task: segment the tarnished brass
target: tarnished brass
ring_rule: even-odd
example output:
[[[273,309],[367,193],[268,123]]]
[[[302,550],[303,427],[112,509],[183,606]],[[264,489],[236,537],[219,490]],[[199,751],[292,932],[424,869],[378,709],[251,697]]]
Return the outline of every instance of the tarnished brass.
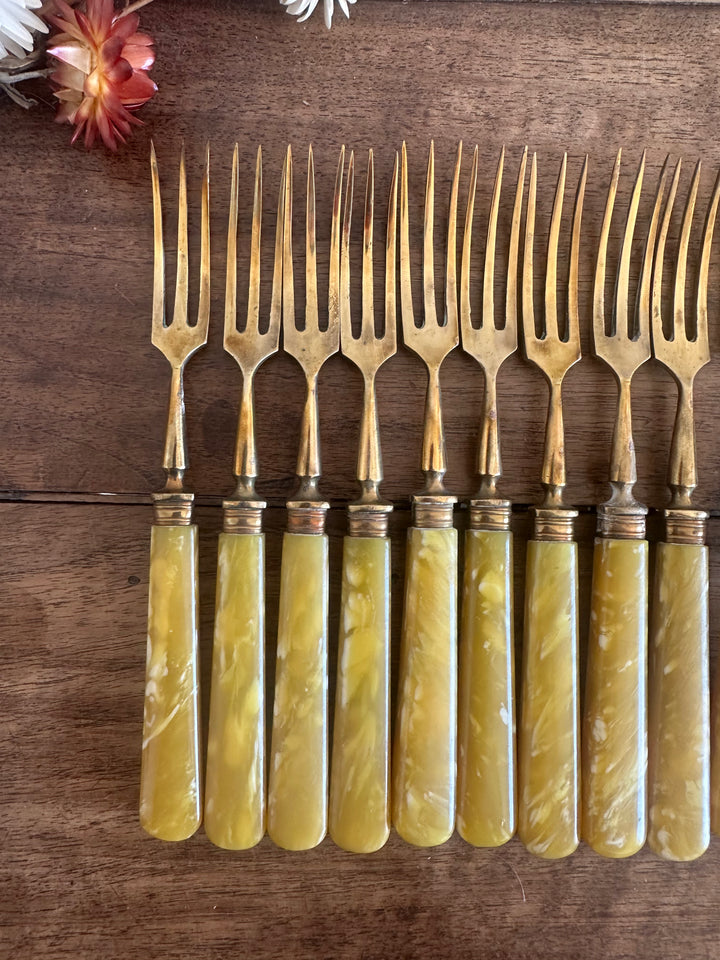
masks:
[[[355,364],[363,375],[364,385],[363,408],[357,469],[357,478],[361,488],[360,498],[348,507],[350,535],[383,537],[387,535],[388,517],[393,507],[380,498],[379,485],[383,478],[375,383],[377,371],[396,351],[396,247],[398,160],[396,155],[389,201],[386,240],[384,325],[382,336],[376,336],[373,293],[374,157],[371,149],[369,153],[364,214],[362,277],[362,317],[359,337],[353,335],[350,301],[350,241],[354,187],[354,153],[350,157],[346,189],[340,271],[340,316],[342,353]]]
[[[324,516],[330,505],[322,497],[318,488],[321,471],[319,421],[317,398],[318,376],[323,363],[339,349],[340,314],[339,291],[340,257],[340,209],[345,150],[341,149],[336,178],[332,218],[329,271],[328,322],[324,330],[320,328],[318,302],[316,256],[315,184],[313,152],[311,145],[308,156],[306,209],[305,322],[301,328],[297,325],[295,312],[292,240],[292,152],[288,146],[285,175],[283,255],[283,343],[285,351],[295,358],[302,368],[306,378],[307,392],[301,427],[301,437],[296,470],[299,488],[287,504],[289,519],[296,531],[305,524],[296,516],[306,510],[312,516],[302,532],[324,534]],[[318,510],[322,511],[323,522],[317,523]]]
[[[577,515],[563,504],[563,492],[566,482],[563,417],[562,412],[562,383],[568,369],[581,359],[578,312],[578,269],[580,230],[587,171],[587,157],[583,166],[576,196],[571,234],[567,305],[568,320],[565,335],[560,332],[557,309],[557,255],[567,168],[567,154],[563,158],[556,189],[548,242],[545,284],[545,307],[542,332],[538,337],[536,331],[533,298],[533,258],[537,180],[537,158],[533,153],[531,168],[526,221],[522,283],[523,339],[525,355],[540,368],[548,382],[550,393],[545,439],[545,447],[541,481],[544,489],[544,497],[539,510],[535,510],[535,538],[541,540],[572,540],[571,525],[568,537],[568,520]]]
[[[434,264],[434,143],[431,142],[427,172],[424,221],[423,275],[424,307],[422,322],[418,325],[414,317],[410,263],[407,152],[405,142],[402,148],[400,221],[400,279],[403,335],[405,344],[423,360],[428,370],[428,386],[426,396],[421,466],[427,483],[419,495],[412,498],[415,524],[421,527],[426,517],[430,526],[452,526],[451,510],[449,523],[430,522],[436,513],[427,509],[431,502],[441,505],[455,504],[456,498],[447,492],[443,482],[447,466],[442,416],[439,373],[442,361],[459,343],[456,262],[457,206],[462,144],[459,144],[451,191],[448,224],[446,263],[445,306],[443,322],[438,323],[435,293]]]
[[[608,333],[605,312],[605,289],[608,241],[620,174],[621,150],[614,165],[601,232],[596,265],[594,293],[594,352],[610,366],[618,383],[618,405],[613,439],[610,471],[611,499],[598,507],[598,533],[606,538],[621,539],[644,539],[647,508],[635,499],[632,489],[637,480],[635,449],[632,432],[631,403],[631,380],[637,369],[650,358],[650,295],[653,257],[667,167],[663,167],[646,241],[635,311],[629,312],[629,282],[632,247],[645,167],[645,153],[641,159],[628,210],[618,268],[613,309]]]
[[[477,469],[481,479],[479,492],[470,502],[470,525],[472,529],[509,529],[511,503],[498,497],[497,483],[502,474],[497,403],[497,377],[501,365],[517,348],[517,272],[522,204],[527,157],[527,147],[523,153],[518,174],[512,218],[508,258],[504,324],[498,328],[495,321],[494,285],[497,225],[505,155],[504,147],[499,159],[488,223],[484,262],[481,325],[474,327],[471,318],[470,286],[472,233],[478,166],[478,147],[474,152],[465,224],[462,258],[460,298],[460,319],[462,346],[483,368],[486,377]]]
[[[164,491],[153,496],[156,523],[163,525],[188,525],[191,521],[193,495],[184,489],[183,482],[188,463],[184,400],[183,374],[188,359],[207,342],[210,300],[209,203],[209,146],[206,152],[206,162],[202,188],[201,213],[201,259],[198,316],[196,325],[188,324],[188,290],[189,284],[187,206],[187,182],[184,148],[180,159],[176,290],[172,322],[167,323],[165,312],[165,282],[162,207],[157,159],[153,143],[151,147],[151,166],[154,219],[154,270],[152,342],[165,356],[171,365],[172,372],[163,464],[167,478]]]
[[[225,350],[237,361],[242,373],[242,387],[234,463],[234,473],[237,483],[233,497],[223,503],[224,530],[228,533],[259,533],[262,526],[262,511],[266,504],[256,493],[255,486],[258,469],[254,424],[255,420],[253,388],[255,373],[260,365],[278,350],[281,308],[283,215],[286,170],[284,166],[281,182],[276,226],[274,267],[269,322],[266,331],[260,331],[260,270],[262,207],[262,148],[257,151],[251,235],[249,290],[246,323],[241,331],[237,324],[237,249],[239,182],[238,144],[233,153],[232,180],[228,232],[224,343]]]

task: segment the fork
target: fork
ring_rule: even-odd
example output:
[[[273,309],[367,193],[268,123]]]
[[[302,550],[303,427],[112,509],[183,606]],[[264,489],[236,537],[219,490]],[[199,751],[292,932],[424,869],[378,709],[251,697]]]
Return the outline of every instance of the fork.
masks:
[[[580,230],[587,169],[586,156],[577,190],[571,234],[567,302],[567,330],[559,330],[557,303],[557,254],[567,170],[567,154],[562,160],[550,225],[545,283],[545,308],[542,335],[536,335],[533,301],[533,255],[538,161],[533,153],[527,207],[522,287],[524,349],[527,357],[539,367],[547,379],[550,391],[542,475],[544,499],[534,511],[534,538],[528,542],[527,558],[523,658],[523,690],[519,745],[519,837],[530,851],[547,859],[570,855],[578,845],[579,758],[578,751],[578,679],[577,545],[573,540],[573,522],[578,512],[562,504],[566,479],[561,390],[566,371],[581,358],[577,297]]]
[[[224,347],[242,369],[242,386],[234,465],[236,488],[232,498],[223,502],[224,528],[219,538],[216,604],[205,793],[205,832],[215,845],[228,849],[247,849],[258,843],[265,832],[264,591],[264,538],[261,518],[266,504],[255,491],[258,463],[255,443],[253,382],[258,367],[278,349],[281,307],[284,170],[281,182],[276,226],[273,280],[268,326],[260,331],[260,258],[262,214],[262,151],[258,147],[254,183],[247,321],[241,331],[237,323],[237,248],[239,185],[238,144],[234,148],[228,234]]]
[[[701,855],[709,844],[710,798],[708,582],[708,548],[704,545],[708,513],[692,507],[692,494],[697,484],[693,406],[693,387],[696,374],[709,361],[707,295],[710,254],[720,192],[720,175],[715,184],[703,229],[693,330],[686,326],[685,299],[688,250],[701,169],[698,161],[688,194],[683,216],[674,278],[673,319],[667,334],[663,326],[662,289],[666,242],[681,170],[678,160],[668,196],[657,243],[652,294],[652,335],[654,356],[670,371],[678,386],[678,404],[671,448],[668,483],[671,492],[670,505],[664,512],[666,541],[657,545],[652,622],[650,631],[649,732],[649,846],[665,859],[689,861]]]
[[[597,255],[594,291],[594,347],[596,355],[609,365],[618,383],[618,400],[610,467],[611,499],[598,507],[597,538],[595,542],[582,747],[582,810],[583,838],[598,853],[612,858],[628,857],[641,848],[646,838],[648,545],[645,536],[646,507],[634,499],[633,490],[637,475],[631,416],[631,382],[635,371],[650,358],[650,298],[652,263],[667,167],[663,166],[644,250],[640,279],[634,312],[629,311],[629,280],[632,248],[645,170],[645,153],[641,159],[630,198],[619,261],[609,333],[605,313],[605,294],[608,242],[620,175],[621,154],[619,150],[613,169]]]
[[[163,465],[168,479],[162,492],[153,494],[154,518],[151,534],[146,680],[140,794],[140,823],[147,832],[163,840],[183,840],[195,833],[201,821],[201,788],[198,701],[198,531],[192,520],[193,495],[184,488],[183,481],[188,462],[184,405],[183,374],[188,358],[206,343],[209,317],[210,275],[209,248],[209,151],[208,147],[202,189],[200,286],[197,324],[188,324],[188,247],[186,170],[184,148],[180,159],[176,293],[172,322],[166,322],[164,296],[164,255],[161,200],[157,160],[153,144],[151,154],[154,219],[154,274],[152,342],[170,362],[172,373]]]
[[[344,540],[339,646],[330,788],[329,831],[336,844],[353,852],[369,853],[383,846],[389,836],[389,664],[390,642],[390,541],[386,533],[392,506],[381,499],[379,491],[382,472],[375,380],[378,370],[396,351],[396,235],[398,159],[396,155],[389,199],[386,244],[384,330],[376,336],[373,292],[374,156],[369,150],[365,201],[362,273],[362,319],[359,337],[353,334],[350,303],[350,244],[354,183],[354,153],[349,156],[341,256],[341,349],[363,374],[364,393],[357,475],[362,492],[358,500],[348,506],[348,534]]]
[[[393,822],[401,838],[420,847],[444,843],[453,832],[455,822],[457,678],[457,531],[453,526],[453,506],[457,499],[445,490],[446,455],[442,423],[439,372],[443,360],[458,344],[456,261],[457,203],[462,144],[458,149],[451,191],[448,224],[444,322],[438,323],[436,312],[433,245],[434,235],[434,144],[430,147],[425,196],[424,237],[424,321],[418,327],[413,314],[409,243],[407,150],[403,143],[401,172],[400,251],[402,324],[405,344],[423,360],[428,370],[422,460],[426,483],[422,493],[413,496],[413,523],[408,532],[404,605],[402,629],[398,713],[393,765]]]
[[[296,326],[292,253],[292,155],[288,148],[285,177],[283,254],[283,337],[285,350],[299,362],[305,374],[307,390],[297,467],[298,491],[288,503],[288,528],[283,541],[275,690],[268,797],[268,833],[278,846],[292,850],[309,849],[321,842],[327,830],[327,689],[328,539],[324,531],[328,504],[317,489],[321,471],[317,398],[317,379],[323,363],[339,349],[339,325],[340,206],[344,163],[344,147],[340,154],[335,187],[331,232],[327,329],[319,326],[316,257],[315,183],[312,147],[308,159],[306,218],[306,310],[303,330]]]
[[[527,148],[522,155],[515,194],[509,245],[504,326],[498,328],[495,323],[494,282],[497,224],[506,150],[501,151],[492,198],[485,249],[481,325],[475,328],[471,322],[470,283],[472,229],[478,167],[478,150],[476,146],[473,159],[462,255],[460,310],[462,346],[484,368],[485,390],[478,460],[480,491],[470,502],[470,526],[465,539],[465,565],[460,636],[457,827],[464,839],[477,846],[499,846],[514,834],[516,827],[515,721],[511,509],[511,503],[498,497],[497,485],[501,472],[496,386],[498,373],[504,361],[517,349],[517,277],[520,225],[527,156]]]

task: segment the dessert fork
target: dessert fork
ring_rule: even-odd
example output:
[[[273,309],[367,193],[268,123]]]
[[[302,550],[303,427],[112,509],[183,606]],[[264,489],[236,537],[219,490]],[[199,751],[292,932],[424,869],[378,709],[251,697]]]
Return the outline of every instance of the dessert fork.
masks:
[[[434,145],[430,147],[425,196],[424,239],[424,318],[419,327],[413,314],[410,265],[407,152],[403,143],[401,175],[400,250],[402,324],[405,344],[423,360],[428,370],[422,461],[427,486],[413,498],[413,525],[408,531],[405,590],[401,646],[398,716],[393,764],[393,824],[406,841],[423,847],[443,843],[453,832],[455,821],[457,677],[457,531],[453,526],[453,506],[457,499],[445,490],[446,457],[441,412],[439,369],[445,357],[458,343],[456,260],[457,197],[461,158],[460,144],[451,189],[447,243],[444,322],[437,322],[434,273]]]
[[[246,849],[258,843],[265,832],[264,589],[264,538],[261,519],[266,505],[255,491],[258,463],[255,443],[253,383],[257,368],[278,349],[281,307],[284,170],[281,182],[276,225],[272,292],[267,329],[260,329],[260,276],[262,209],[262,153],[258,148],[255,175],[251,236],[249,291],[246,320],[242,330],[237,325],[237,245],[239,190],[238,144],[233,153],[232,181],[228,233],[224,346],[243,372],[234,466],[236,488],[232,498],[223,502],[224,527],[218,542],[218,568],[205,794],[205,831],[212,843],[227,849]]]
[[[708,514],[692,506],[692,494],[697,484],[693,405],[693,387],[696,374],[710,360],[707,319],[707,295],[710,254],[720,192],[720,175],[716,181],[703,229],[694,316],[689,330],[685,310],[687,258],[701,167],[698,161],[683,214],[674,279],[672,323],[664,328],[661,302],[666,242],[681,170],[678,160],[668,196],[657,243],[652,294],[652,336],[654,356],[670,371],[678,386],[678,404],[671,449],[668,482],[671,493],[670,504],[664,511],[666,540],[657,545],[653,613],[650,632],[649,733],[649,818],[648,841],[652,849],[667,860],[692,860],[703,854],[710,840],[709,652],[708,617],[708,548],[704,545]]]
[[[382,467],[375,383],[377,371],[396,351],[396,234],[398,159],[396,154],[388,208],[385,268],[384,326],[382,335],[376,335],[373,295],[374,157],[369,151],[364,217],[362,275],[362,318],[359,336],[354,336],[350,308],[350,243],[354,182],[354,156],[351,152],[348,170],[342,239],[340,316],[342,353],[359,368],[365,382],[357,473],[362,495],[348,507],[348,534],[344,540],[340,628],[330,790],[329,828],[332,838],[340,847],[355,852],[371,852],[383,846],[389,836],[389,701],[390,607],[390,541],[387,535],[388,518],[393,507],[380,498]]]
[[[620,174],[621,150],[613,167],[597,256],[594,292],[594,350],[611,367],[618,384],[618,400],[610,469],[611,499],[598,507],[598,534],[595,544],[583,731],[582,772],[583,839],[598,853],[615,858],[630,856],[643,846],[646,837],[648,544],[644,534],[646,509],[632,494],[637,475],[631,416],[631,381],[636,370],[650,358],[650,298],[652,263],[667,166],[662,171],[645,245],[635,311],[629,310],[629,286],[631,255],[645,169],[645,153],[641,160],[630,199],[619,260],[609,333],[605,313],[605,291],[608,241]]]
[[[292,250],[292,155],[288,148],[285,176],[283,255],[283,347],[304,368],[307,390],[297,467],[298,491],[287,504],[288,528],[283,541],[275,689],[268,798],[268,833],[278,846],[293,850],[308,849],[320,843],[327,830],[327,685],[328,539],[324,531],[328,504],[317,489],[321,471],[317,395],[317,380],[322,365],[339,347],[340,204],[344,163],[344,147],[338,164],[332,218],[329,273],[328,322],[325,329],[320,328],[317,289],[314,161],[311,147],[308,160],[306,219],[306,304],[304,328],[296,326]]]
[[[567,330],[561,331],[558,322],[557,297],[557,256],[568,155],[563,156],[551,217],[545,283],[545,308],[542,334],[536,335],[533,301],[533,254],[538,160],[533,153],[527,208],[523,269],[523,339],[526,356],[539,367],[547,379],[550,390],[542,478],[544,497],[540,506],[534,509],[534,538],[528,543],[526,579],[522,709],[519,739],[519,837],[531,852],[549,859],[571,854],[578,845],[579,762],[577,661],[578,657],[577,545],[573,540],[573,522],[578,512],[563,505],[563,491],[566,480],[561,390],[566,371],[581,358],[577,295],[580,230],[587,169],[586,157],[578,186],[571,232],[567,303]]]
[[[194,495],[185,489],[183,482],[188,463],[184,407],[183,374],[188,358],[206,343],[209,317],[210,275],[209,246],[209,147],[202,187],[201,256],[198,320],[195,325],[188,324],[188,252],[186,172],[184,150],[180,162],[176,296],[172,321],[166,322],[164,296],[164,256],[161,199],[155,146],[150,147],[154,216],[154,275],[152,341],[171,363],[172,375],[163,464],[168,479],[163,491],[153,495],[155,519],[151,534],[146,682],[140,794],[140,821],[146,832],[164,840],[181,840],[193,835],[201,822],[201,792],[198,705],[198,528],[191,522]]]
[[[470,502],[470,526],[465,539],[465,565],[460,636],[457,826],[463,838],[477,846],[498,846],[512,837],[516,827],[516,793],[512,535],[510,531],[511,503],[498,496],[497,485],[501,472],[496,382],[502,363],[517,349],[517,277],[520,225],[527,156],[527,148],[523,153],[517,178],[509,245],[504,323],[500,328],[495,323],[494,285],[497,225],[505,156],[504,147],[501,153],[494,186],[485,247],[481,326],[472,326],[470,301],[471,241],[478,166],[478,150],[476,146],[473,159],[462,256],[460,308],[462,347],[482,365],[486,377],[478,465],[481,480],[479,492]]]

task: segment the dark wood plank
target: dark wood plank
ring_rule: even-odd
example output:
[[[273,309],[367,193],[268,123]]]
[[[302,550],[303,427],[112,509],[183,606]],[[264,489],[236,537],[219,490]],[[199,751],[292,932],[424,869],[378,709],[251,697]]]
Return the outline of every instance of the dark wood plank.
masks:
[[[0,867],[2,945],[0,955],[60,960],[134,960],[141,957],[210,960],[234,954],[264,958],[392,958],[430,956],[600,960],[663,956],[664,960],[716,957],[720,840],[714,839],[708,853],[693,865],[666,864],[646,850],[625,863],[602,860],[585,847],[565,862],[545,863],[530,856],[516,839],[498,851],[473,850],[456,836],[442,848],[418,851],[393,836],[384,850],[369,857],[348,856],[327,840],[316,850],[302,855],[278,851],[267,838],[248,854],[228,854],[212,847],[202,832],[185,844],[165,845],[142,835],[137,819],[143,681],[149,509],[127,506],[0,504],[4,548],[0,556],[0,607],[3,627],[0,648],[0,765],[3,771],[3,855]],[[210,662],[216,542],[220,510],[200,508],[202,661],[206,689]],[[272,665],[282,511],[268,512],[268,666]],[[405,516],[394,520],[395,623],[397,627]],[[580,522],[583,603],[586,608],[592,532],[590,516]],[[720,552],[712,551],[712,624],[720,614]],[[333,511],[330,524],[334,570],[338,561],[344,518]],[[528,524],[517,517],[518,588]],[[331,606],[335,636],[338,597],[334,590]],[[720,522],[713,521],[712,543],[720,541]]]
[[[644,230],[656,174],[666,151],[706,159],[700,198],[705,205],[720,155],[715,133],[720,97],[714,70],[720,51],[715,10],[709,7],[377,2],[357,4],[350,22],[328,34],[317,16],[303,28],[269,0],[158,3],[143,10],[143,24],[157,36],[159,96],[142,113],[146,125],[119,157],[68,147],[69,129],[53,127],[47,103],[26,114],[3,101],[0,113],[6,131],[0,173],[11,188],[3,196],[4,247],[0,270],[6,338],[0,362],[0,490],[145,495],[161,484],[160,465],[167,385],[166,363],[150,344],[151,214],[147,156],[151,134],[157,141],[171,225],[176,162],[182,137],[188,145],[192,194],[196,200],[204,142],[213,141],[213,313],[209,347],[189,366],[187,385],[192,480],[198,493],[217,497],[228,492],[240,375],[222,350],[225,232],[232,142],[239,139],[243,180],[242,223],[247,230],[254,149],[262,141],[266,163],[265,210],[273,211],[284,144],[295,143],[299,192],[308,141],[316,144],[321,261],[326,262],[330,197],[340,142],[357,147],[361,173],[367,146],[377,148],[379,209],[384,203],[395,148],[409,140],[414,238],[419,238],[424,161],[430,136],[437,145],[439,232],[456,141],[480,142],[481,169],[476,246],[479,256],[492,177],[501,142],[507,145],[510,178],[525,142],[540,152],[540,229],[545,230],[561,150],[569,149],[571,182],[576,180],[584,151],[592,155],[580,268],[583,345],[588,352],[592,273],[603,203],[615,149],[622,144],[628,161],[619,210],[627,199],[630,177],[644,145],[650,149],[647,193],[640,215]],[[569,500],[588,505],[603,499],[615,397],[611,374],[594,359],[585,359],[567,378]],[[279,355],[260,372],[257,385],[261,489],[277,505],[292,491],[303,382],[295,361]],[[424,373],[419,361],[402,349],[379,378],[388,496],[400,504],[418,485]],[[546,393],[541,376],[515,357],[502,373],[500,390],[507,494],[523,504],[537,497]],[[320,384],[327,495],[339,503],[352,497],[360,379],[342,357],[330,360]],[[634,391],[641,497],[655,507],[665,503],[664,480],[675,399],[670,378],[652,362],[639,373]],[[451,487],[464,497],[471,492],[482,378],[473,361],[459,352],[449,358],[443,372]],[[720,509],[720,449],[715,440],[713,405],[720,383],[714,363],[699,378],[697,408],[702,503]],[[265,263],[271,255],[272,215],[267,212]],[[719,315],[718,283],[712,282],[711,317]],[[712,323],[712,350],[720,350],[720,325]],[[461,205],[470,170],[466,154]]]

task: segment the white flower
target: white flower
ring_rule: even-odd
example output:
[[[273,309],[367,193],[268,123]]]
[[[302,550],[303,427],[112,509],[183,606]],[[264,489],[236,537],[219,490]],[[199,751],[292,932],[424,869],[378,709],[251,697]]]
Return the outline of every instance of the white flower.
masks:
[[[304,22],[312,13],[318,4],[319,0],[280,0],[281,4],[286,7],[287,12],[300,18],[298,22]],[[327,28],[330,29],[331,26],[335,0],[323,0],[324,6],[324,17]],[[345,16],[349,18],[350,13],[348,4],[354,4],[357,0],[336,0]],[[5,1],[0,0],[0,5]]]
[[[33,32],[40,31],[44,33],[48,32],[48,25],[31,11],[40,8],[43,0],[0,0],[0,60],[10,55],[20,58],[33,50],[34,44]]]

